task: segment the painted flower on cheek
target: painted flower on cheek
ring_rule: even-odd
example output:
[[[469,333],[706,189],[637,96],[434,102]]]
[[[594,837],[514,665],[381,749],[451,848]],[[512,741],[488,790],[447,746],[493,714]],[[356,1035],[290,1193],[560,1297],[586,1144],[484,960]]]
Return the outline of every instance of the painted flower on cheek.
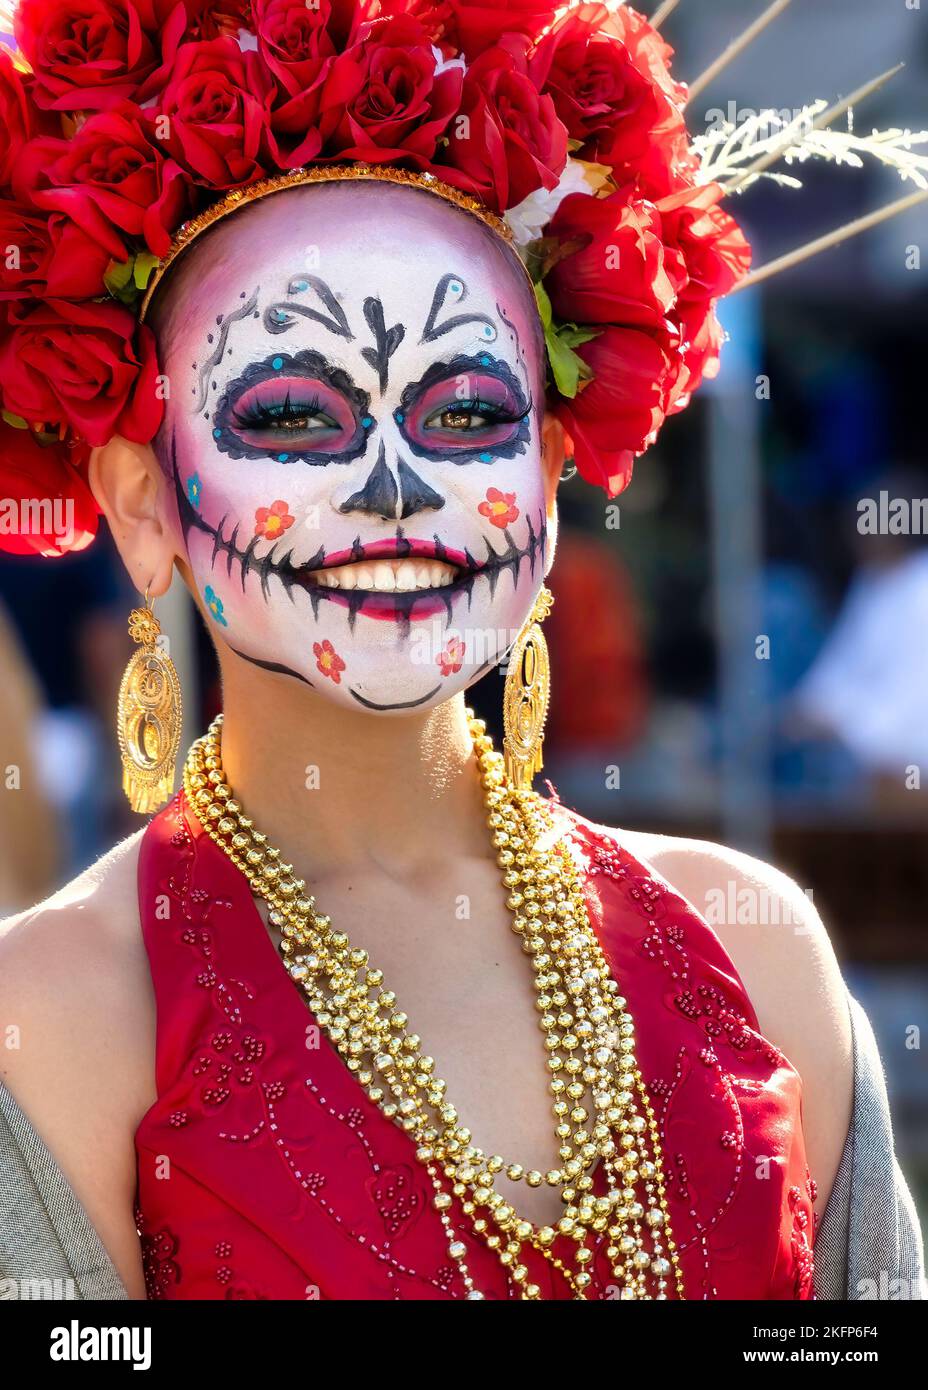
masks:
[[[313,651],[316,658],[318,670],[336,684],[340,684],[341,674],[346,668],[345,662],[336,653],[329,639],[325,639],[320,643],[314,643]]]
[[[202,484],[197,472],[188,477],[186,488],[188,500],[194,508],[199,509],[201,501],[202,491]]]
[[[460,671],[465,657],[465,645],[462,638],[453,636],[448,639],[444,648],[435,660],[439,666],[443,677],[447,677]]]
[[[490,520],[492,524],[502,529],[512,524],[518,519],[520,512],[519,508],[515,505],[516,493],[504,493],[491,486],[487,491],[485,500],[480,503],[477,508],[479,513]]]
[[[223,603],[211,586],[207,586],[204,595],[207,607],[212,614],[216,622],[223,626],[228,626],[228,621],[223,612]]]
[[[255,513],[255,535],[267,539],[276,539],[294,523],[294,517],[288,512],[288,504],[281,499],[273,502],[269,508],[259,507]]]

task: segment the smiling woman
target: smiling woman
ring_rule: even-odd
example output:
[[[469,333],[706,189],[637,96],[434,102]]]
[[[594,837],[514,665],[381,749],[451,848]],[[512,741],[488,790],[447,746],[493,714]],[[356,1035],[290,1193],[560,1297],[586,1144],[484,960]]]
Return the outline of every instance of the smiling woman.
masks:
[[[553,499],[561,458],[553,449],[542,469],[546,357],[531,281],[516,254],[478,218],[422,188],[348,180],[284,188],[208,228],[159,285],[148,312],[171,391],[155,449],[176,496],[177,548],[201,596],[208,585],[222,606],[200,605],[238,656],[292,674],[332,698],[380,709],[428,708],[465,688],[508,648],[526,621],[553,556]],[[326,642],[339,660],[339,681],[322,678],[314,647]],[[413,625],[428,624],[432,650],[426,663],[421,642],[410,660]],[[476,633],[509,633],[502,651],[488,650]],[[488,502],[490,490],[511,499],[502,513]],[[457,638],[462,659],[450,664],[441,657]]]
[[[2,271],[3,458],[12,498],[34,486],[82,505],[75,545],[90,541],[97,506],[145,603],[129,619],[136,650],[122,683],[118,719],[125,785],[134,809],[158,814],[79,879],[0,931],[0,1158],[0,1276],[74,1280],[74,1295],[168,1299],[689,1300],[854,1297],[877,1268],[920,1283],[920,1251],[906,1188],[894,1166],[880,1067],[814,908],[786,877],[729,849],[597,827],[534,788],[550,691],[545,621],[564,459],[615,496],[662,425],[719,366],[717,299],[744,279],[750,250],[690,143],[667,45],[628,6],[506,7],[257,0],[251,6],[97,0],[22,3],[16,62],[0,54],[2,214],[26,252]],[[151,607],[181,573],[219,653],[224,712],[186,754],[181,791],[171,797],[180,720],[178,681]],[[765,894],[794,932],[718,935],[696,908],[723,885]],[[503,755],[464,704],[464,690],[507,653]],[[11,548],[59,554],[62,541],[16,533]],[[880,1238],[854,1224],[862,1188]]]

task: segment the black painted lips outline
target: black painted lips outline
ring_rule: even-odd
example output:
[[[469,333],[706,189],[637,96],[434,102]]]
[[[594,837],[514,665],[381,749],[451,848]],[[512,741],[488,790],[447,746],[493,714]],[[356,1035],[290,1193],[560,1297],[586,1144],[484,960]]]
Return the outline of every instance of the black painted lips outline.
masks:
[[[206,522],[192,505],[182,485],[175,456],[172,461],[176,497],[185,542],[191,529],[200,530],[213,539],[212,568],[221,552],[227,556],[227,573],[230,577],[234,560],[240,563],[243,591],[248,573],[258,574],[263,594],[267,599],[272,575],[280,580],[292,602],[294,589],[299,589],[309,595],[315,619],[321,600],[335,601],[348,609],[349,627],[353,631],[358,613],[367,599],[380,591],[334,590],[306,581],[309,573],[324,567],[326,552],[323,546],[306,562],[298,566],[291,563],[292,548],[279,558],[274,557],[279,541],[262,557],[255,558],[254,551],[262,537],[253,536],[243,550],[237,543],[241,523],[237,522],[227,537],[224,533],[226,516],[216,528]],[[496,552],[486,537],[487,559],[481,563],[465,548],[463,552],[468,566],[452,584],[436,589],[395,592],[389,595],[393,603],[395,620],[408,626],[412,607],[418,599],[440,597],[451,622],[453,600],[466,592],[469,609],[474,585],[478,578],[487,577],[492,601],[501,574],[509,568],[516,588],[521,560],[528,559],[532,577],[540,554],[544,556],[547,537],[547,519],[541,508],[537,532],[527,515],[528,539],[524,547],[518,547],[507,527],[503,533],[507,542],[506,550]],[[441,560],[447,553],[440,539],[435,535],[435,558]],[[396,543],[400,553],[404,539],[402,527],[396,526]],[[362,550],[359,536],[351,549]]]

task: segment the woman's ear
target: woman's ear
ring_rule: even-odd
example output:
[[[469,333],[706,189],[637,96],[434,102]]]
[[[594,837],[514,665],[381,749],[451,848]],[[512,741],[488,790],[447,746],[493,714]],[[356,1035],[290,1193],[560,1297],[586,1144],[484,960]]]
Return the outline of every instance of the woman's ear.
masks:
[[[116,435],[105,446],[92,449],[89,467],[90,485],[98,505],[105,516],[122,559],[136,588],[143,593],[148,589],[153,597],[163,595],[170,586],[176,552],[173,534],[166,520],[164,475],[151,444],[138,444]]]
[[[549,518],[554,516],[557,487],[563,472],[567,454],[567,447],[563,427],[559,419],[546,409],[543,417],[542,428],[542,465],[544,476],[546,510]]]

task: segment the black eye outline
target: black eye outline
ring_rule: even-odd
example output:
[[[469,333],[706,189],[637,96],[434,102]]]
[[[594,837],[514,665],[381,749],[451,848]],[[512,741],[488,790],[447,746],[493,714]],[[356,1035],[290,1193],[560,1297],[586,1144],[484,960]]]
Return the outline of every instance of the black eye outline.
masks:
[[[350,462],[365,452],[369,435],[378,424],[370,412],[370,394],[356,385],[347,371],[330,363],[323,355],[312,349],[303,349],[293,354],[275,353],[262,361],[249,364],[236,379],[227,384],[215,410],[212,434],[216,449],[234,459],[272,459],[285,464],[304,463],[312,466]],[[242,425],[235,405],[245,392],[258,383],[276,378],[284,374],[323,381],[343,398],[355,421],[355,430],[349,442],[337,450],[296,448],[284,449],[251,444],[241,438],[236,429]],[[284,459],[278,455],[284,452],[288,456]]]
[[[534,402],[526,399],[521,383],[508,364],[486,352],[475,355],[460,354],[449,361],[433,363],[418,381],[411,383],[404,388],[399,405],[394,412],[394,418],[408,448],[418,456],[458,464],[480,461],[490,465],[496,458],[513,458],[523,453],[530,438],[530,419]],[[461,448],[444,443],[431,447],[413,438],[406,427],[406,419],[426,391],[436,384],[459,376],[476,374],[496,377],[510,390],[517,403],[517,412],[507,413],[491,403],[484,403],[494,411],[498,420],[518,423],[519,428],[511,438],[501,443],[475,442],[473,446]],[[454,402],[461,409],[460,399]]]

